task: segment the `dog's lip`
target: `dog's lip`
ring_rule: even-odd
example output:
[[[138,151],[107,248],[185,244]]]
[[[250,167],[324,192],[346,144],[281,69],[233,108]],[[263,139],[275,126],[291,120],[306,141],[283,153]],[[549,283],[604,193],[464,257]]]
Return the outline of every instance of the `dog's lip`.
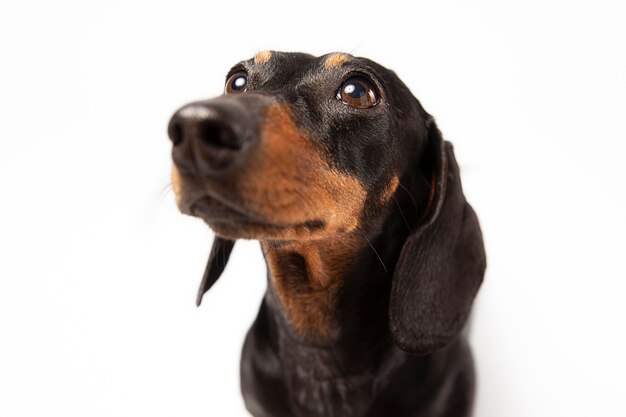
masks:
[[[246,211],[232,203],[223,201],[210,195],[204,195],[193,202],[190,206],[189,210],[191,215],[201,218],[210,225],[213,224],[238,224],[244,227],[259,227],[275,229],[285,229],[295,226],[293,225],[276,223],[270,222],[250,211]]]
[[[204,195],[193,202],[190,206],[190,211],[192,215],[203,218],[208,221],[252,221],[262,223],[256,216],[250,213],[247,213],[240,209],[229,204],[227,204],[209,195]]]
[[[301,223],[285,224],[270,222],[251,212],[247,212],[231,203],[225,202],[209,195],[205,195],[196,199],[189,207],[189,213],[206,221],[209,225],[222,223],[237,223],[243,226],[260,227],[277,230],[304,227],[311,230],[323,227],[324,223],[321,219],[308,220]]]

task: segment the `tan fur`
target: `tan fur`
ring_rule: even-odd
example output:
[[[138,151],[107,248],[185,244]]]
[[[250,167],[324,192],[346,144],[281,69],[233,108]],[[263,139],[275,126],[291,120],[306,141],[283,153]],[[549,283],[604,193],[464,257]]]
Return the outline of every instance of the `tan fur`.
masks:
[[[381,195],[381,202],[384,203],[386,202],[392,197],[396,190],[399,184],[399,179],[395,174],[391,179],[387,186],[383,191]]]
[[[256,64],[262,64],[267,63],[270,59],[272,55],[273,54],[269,51],[263,51],[259,52],[255,55],[254,60]]]
[[[172,165],[171,176],[171,185],[176,199],[176,203],[179,209],[183,213],[193,215],[189,203],[206,195],[206,193],[200,179],[182,174],[175,165]]]
[[[327,57],[324,63],[324,66],[329,69],[337,67],[341,65],[347,61],[349,56],[347,54],[341,53],[333,53]]]
[[[268,262],[272,283],[276,294],[287,314],[289,320],[299,336],[305,340],[320,342],[327,340],[331,333],[333,322],[332,315],[335,307],[337,293],[341,286],[341,279],[349,266],[354,263],[357,253],[367,244],[361,235],[347,234],[327,239],[311,242],[295,242],[271,249],[267,243],[262,244]],[[300,256],[304,259],[305,269],[301,268],[300,264],[290,267],[290,257]]]
[[[180,207],[182,196],[182,181],[178,170],[175,165],[172,165],[171,174],[171,179],[172,189],[174,193],[176,200],[177,205]]]
[[[351,231],[356,227],[366,196],[364,188],[356,178],[333,169],[321,156],[319,150],[313,145],[313,141],[296,126],[290,110],[286,105],[274,104],[267,108],[261,131],[260,143],[241,174],[235,188],[247,201],[254,202],[254,211],[274,224],[301,224],[309,220],[322,220],[326,226],[320,230],[285,230],[282,239],[318,239],[330,233]],[[261,234],[257,239],[265,239]]]

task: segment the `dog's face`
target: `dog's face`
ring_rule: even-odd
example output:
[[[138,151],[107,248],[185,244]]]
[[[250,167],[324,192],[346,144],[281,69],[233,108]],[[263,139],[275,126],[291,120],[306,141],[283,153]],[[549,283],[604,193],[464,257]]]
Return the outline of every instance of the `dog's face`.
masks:
[[[317,239],[351,231],[376,217],[389,202],[410,160],[407,155],[418,155],[424,144],[426,115],[417,101],[393,72],[369,60],[344,54],[331,54],[320,57],[297,53],[263,52],[232,67],[226,78],[224,95],[214,99],[189,104],[178,110],[170,122],[169,133],[173,143],[173,161],[172,183],[181,212],[203,218],[217,234],[230,239],[245,238],[264,240],[298,240]]]

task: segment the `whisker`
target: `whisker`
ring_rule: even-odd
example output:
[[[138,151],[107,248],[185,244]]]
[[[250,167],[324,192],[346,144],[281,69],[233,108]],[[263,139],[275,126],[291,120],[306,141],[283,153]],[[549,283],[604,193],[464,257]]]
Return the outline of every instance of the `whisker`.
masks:
[[[268,255],[271,250],[272,252],[272,248],[268,245],[268,249],[267,252],[263,253],[263,257],[267,262],[267,255]]]
[[[172,186],[169,180],[166,184],[161,187],[156,197],[156,200],[151,208],[149,216],[147,216],[148,223],[152,222],[157,212],[163,203],[165,199],[172,191]]]
[[[350,50],[349,54],[353,55],[361,46],[367,42],[369,42],[371,36],[367,36],[363,38],[362,39],[359,44],[355,46],[352,50]]]
[[[159,204],[168,194],[168,193],[172,191],[173,189],[172,185],[170,181],[168,181],[161,189],[159,193],[158,202]]]
[[[372,249],[375,254],[378,258],[386,274],[388,271],[381,257],[376,250],[370,241],[360,228],[357,226],[354,227],[363,235],[363,236],[369,245]]]
[[[393,197],[395,204],[399,211],[404,222],[406,226],[408,231],[411,232],[410,226],[400,205],[397,200],[396,196],[394,195]]]
[[[399,183],[399,185],[402,189],[406,191],[414,205],[416,212],[419,211],[418,206],[415,199],[409,189],[402,184],[403,183]]]

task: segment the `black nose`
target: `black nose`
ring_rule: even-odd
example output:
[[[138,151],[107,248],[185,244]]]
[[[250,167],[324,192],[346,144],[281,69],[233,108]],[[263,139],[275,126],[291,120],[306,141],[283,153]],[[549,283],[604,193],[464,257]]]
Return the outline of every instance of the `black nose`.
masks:
[[[206,108],[194,105],[186,107],[175,113],[170,122],[168,133],[174,146],[179,146],[185,141],[191,141],[196,140],[207,146],[212,146],[218,148],[226,148],[236,150],[240,147],[238,140],[232,128],[225,123],[218,115]]]
[[[174,162],[179,170],[187,173],[202,174],[210,174],[222,171],[242,157],[244,145],[248,144],[253,138],[255,129],[250,109],[235,101],[222,98],[212,100],[192,103],[181,108],[172,116],[168,128],[168,133],[173,145],[172,155]]]

